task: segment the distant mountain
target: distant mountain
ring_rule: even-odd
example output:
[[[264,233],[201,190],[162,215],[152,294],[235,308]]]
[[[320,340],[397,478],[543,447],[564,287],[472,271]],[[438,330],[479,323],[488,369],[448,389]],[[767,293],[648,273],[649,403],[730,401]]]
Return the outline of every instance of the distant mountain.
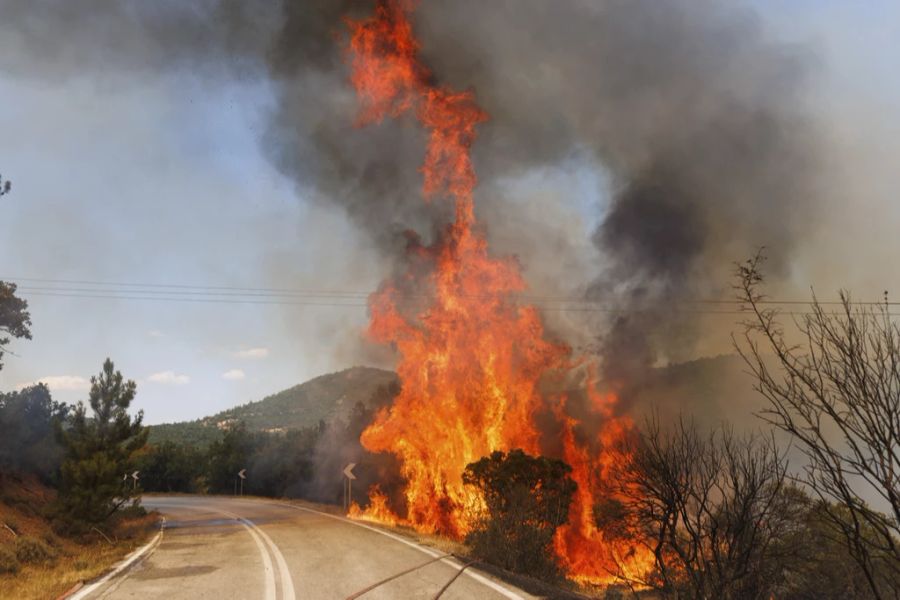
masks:
[[[315,426],[321,420],[346,419],[358,401],[369,407],[379,388],[399,383],[394,372],[369,367],[354,367],[340,372],[324,375],[262,399],[196,421],[150,426],[150,442],[155,444],[166,441],[183,442],[204,446],[221,437],[230,424],[243,421],[250,430],[276,432]],[[753,379],[746,374],[746,366],[738,356],[724,355],[668,365],[649,371],[642,380],[635,381],[622,396],[626,409],[640,421],[644,415],[656,409],[663,423],[672,422],[682,415],[693,419],[706,427],[728,420],[739,430],[759,428],[763,423],[753,415],[765,407],[765,400],[753,390]]]
[[[196,421],[150,426],[150,443],[155,444],[170,441],[178,443],[189,442],[203,447],[220,438],[228,426],[243,421],[251,431],[278,432],[315,426],[321,419],[327,422],[337,419],[347,420],[351,411],[359,401],[368,406],[376,392],[381,388],[398,383],[397,375],[391,371],[368,367],[353,367],[339,372],[320,376],[257,401],[245,404]]]

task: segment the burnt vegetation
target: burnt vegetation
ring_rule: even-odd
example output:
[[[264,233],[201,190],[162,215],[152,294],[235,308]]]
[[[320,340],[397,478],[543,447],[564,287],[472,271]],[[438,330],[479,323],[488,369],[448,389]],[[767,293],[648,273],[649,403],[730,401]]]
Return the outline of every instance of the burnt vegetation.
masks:
[[[767,306],[761,289],[763,254],[759,254],[738,267],[738,291],[750,316],[736,345],[755,379],[757,389],[769,402],[762,416],[771,425],[789,434],[805,458],[798,480],[821,502],[822,516],[832,536],[842,542],[864,576],[875,598],[896,598],[900,592],[900,446],[900,326],[891,318],[889,298],[877,306],[853,303],[848,292],[841,292],[838,306],[824,305],[814,295],[809,312],[795,319],[796,341],[784,330],[777,311]]]

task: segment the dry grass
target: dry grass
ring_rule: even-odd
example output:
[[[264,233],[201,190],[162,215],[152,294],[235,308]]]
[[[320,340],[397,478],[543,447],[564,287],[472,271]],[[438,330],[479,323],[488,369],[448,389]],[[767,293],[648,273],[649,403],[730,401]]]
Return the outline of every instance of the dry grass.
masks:
[[[145,543],[157,530],[158,515],[152,514],[120,520],[107,534],[110,538],[110,543],[98,535],[80,539],[68,539],[55,535],[42,515],[43,508],[53,499],[53,492],[31,480],[10,481],[6,478],[0,498],[0,549],[15,554],[18,547],[25,546],[22,540],[29,540],[27,545],[46,548],[48,552],[45,558],[38,558],[33,551],[30,555],[20,551],[20,555],[33,561],[20,560],[18,572],[0,574],[0,599],[36,599],[57,598],[79,582],[93,579],[101,575],[130,552]]]

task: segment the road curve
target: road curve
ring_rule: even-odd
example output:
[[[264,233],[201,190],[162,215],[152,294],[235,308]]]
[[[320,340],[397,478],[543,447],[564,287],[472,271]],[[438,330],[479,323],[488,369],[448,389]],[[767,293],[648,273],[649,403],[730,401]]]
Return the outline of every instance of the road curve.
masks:
[[[275,501],[203,496],[152,496],[144,498],[144,506],[160,511],[166,518],[165,532],[157,548],[140,564],[96,590],[89,598],[119,599],[138,598],[195,599],[199,598],[284,600],[305,599],[433,599],[443,590],[440,599],[528,599],[534,597],[470,568],[460,573],[460,562],[398,535],[303,506]]]

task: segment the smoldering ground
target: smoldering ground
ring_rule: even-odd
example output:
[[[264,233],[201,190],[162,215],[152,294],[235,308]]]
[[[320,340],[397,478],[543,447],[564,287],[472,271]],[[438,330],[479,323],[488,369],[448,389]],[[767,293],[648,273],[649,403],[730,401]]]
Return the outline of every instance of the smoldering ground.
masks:
[[[474,152],[479,179],[477,209],[498,252],[518,254],[534,293],[590,299],[601,311],[547,313],[552,330],[559,338],[584,340],[603,358],[606,379],[627,397],[626,382],[639,380],[655,364],[691,357],[694,342],[716,326],[675,308],[698,298],[728,295],[731,265],[763,244],[769,248],[773,276],[785,276],[794,251],[814,224],[812,206],[832,184],[818,161],[822,142],[804,100],[812,54],[772,42],[760,20],[747,8],[710,1],[609,0],[604,2],[521,0],[422,2],[414,17],[424,57],[436,80],[458,89],[471,88],[491,119],[480,128]],[[198,76],[261,79],[269,82],[275,98],[260,148],[306,199],[340,208],[390,265],[403,260],[407,229],[416,230],[427,240],[449,216],[447,202],[424,203],[420,196],[423,135],[409,120],[395,120],[359,129],[355,125],[357,107],[343,54],[344,17],[369,14],[372,1],[286,0],[280,3],[243,0],[199,0],[184,2],[9,0],[0,27],[0,66],[11,76],[51,79],[89,75],[121,85],[146,74],[188,69]],[[537,204],[522,203],[512,182],[540,171],[561,172],[572,169],[597,173],[596,202],[586,207],[563,185],[545,191]]]

